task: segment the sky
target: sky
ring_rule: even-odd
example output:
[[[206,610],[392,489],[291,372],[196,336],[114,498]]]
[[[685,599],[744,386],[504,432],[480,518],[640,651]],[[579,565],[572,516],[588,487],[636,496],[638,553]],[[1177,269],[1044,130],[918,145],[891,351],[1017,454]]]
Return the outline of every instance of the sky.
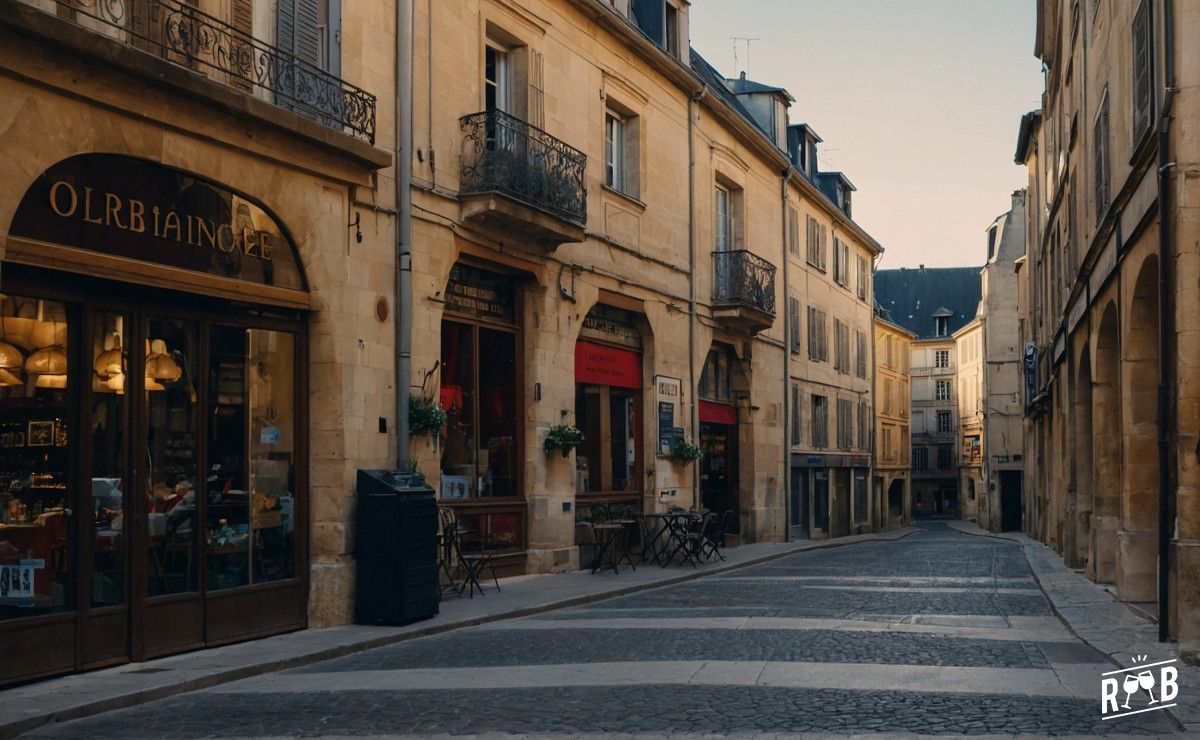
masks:
[[[821,170],[842,170],[857,189],[853,196],[853,216],[885,249],[879,268],[978,265],[986,259],[985,229],[1010,207],[1012,192],[1026,185],[1026,171],[1012,163],[1020,115],[1039,107],[1042,82],[1040,63],[1034,58],[1035,0],[694,0],[690,12],[691,44],[728,78],[746,69],[745,42],[738,42],[736,67],[732,36],[750,37],[749,78],[786,88],[796,100],[788,111],[791,123],[808,123],[824,140],[817,155]]]

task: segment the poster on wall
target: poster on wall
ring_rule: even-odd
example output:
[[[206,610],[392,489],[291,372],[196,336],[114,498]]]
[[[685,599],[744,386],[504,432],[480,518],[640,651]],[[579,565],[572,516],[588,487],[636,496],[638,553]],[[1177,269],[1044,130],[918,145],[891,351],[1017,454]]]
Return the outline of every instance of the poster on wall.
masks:
[[[681,379],[664,376],[656,376],[655,383],[658,405],[658,455],[663,456],[669,455],[676,439],[677,420],[681,422],[683,417],[682,410]]]

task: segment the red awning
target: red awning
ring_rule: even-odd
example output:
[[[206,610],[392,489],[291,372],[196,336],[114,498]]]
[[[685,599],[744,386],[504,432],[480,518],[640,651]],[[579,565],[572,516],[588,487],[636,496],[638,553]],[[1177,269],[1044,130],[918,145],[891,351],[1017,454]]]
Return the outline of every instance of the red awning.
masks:
[[[731,405],[700,400],[699,403],[699,420],[702,422],[731,425],[737,425],[737,419],[736,409]]]

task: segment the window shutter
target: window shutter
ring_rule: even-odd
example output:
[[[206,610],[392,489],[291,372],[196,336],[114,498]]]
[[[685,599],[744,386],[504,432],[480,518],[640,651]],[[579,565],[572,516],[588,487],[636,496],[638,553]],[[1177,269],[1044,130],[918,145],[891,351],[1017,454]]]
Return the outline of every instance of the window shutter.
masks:
[[[297,57],[314,65],[321,65],[321,47],[319,29],[320,20],[318,4],[319,0],[295,0],[295,53]]]
[[[789,251],[791,254],[798,255],[798,244],[799,240],[798,229],[798,213],[795,208],[789,207],[788,212],[788,241]]]
[[[792,445],[801,445],[801,431],[800,427],[801,421],[800,400],[799,385],[794,382],[791,386],[791,436],[790,440]]]
[[[1133,99],[1133,136],[1135,144],[1151,122],[1152,99],[1152,61],[1151,52],[1152,44],[1149,1],[1143,0],[1135,16],[1132,27]]]
[[[1096,214],[1097,220],[1101,219],[1106,211],[1109,204],[1109,175],[1108,140],[1109,136],[1107,91],[1105,91],[1095,126],[1094,145],[1095,187]]]
[[[544,129],[544,58],[541,52],[534,50],[529,50],[529,81],[528,110],[529,122],[536,127]],[[626,188],[622,187],[623,193]]]
[[[788,298],[789,314],[790,347],[792,353],[799,353],[801,341],[800,310],[800,303],[798,299],[794,298]]]
[[[233,0],[231,11],[231,24],[237,33],[232,38],[238,57],[253,58],[253,50],[249,42],[253,34],[253,0]],[[250,81],[238,75],[229,75],[230,84],[240,89],[249,91],[252,87]]]

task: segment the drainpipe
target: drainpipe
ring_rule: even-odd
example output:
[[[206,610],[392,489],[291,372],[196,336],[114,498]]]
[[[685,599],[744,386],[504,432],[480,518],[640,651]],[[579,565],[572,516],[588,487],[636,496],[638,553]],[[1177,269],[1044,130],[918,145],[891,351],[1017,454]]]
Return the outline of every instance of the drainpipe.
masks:
[[[790,541],[791,534],[790,461],[790,360],[792,348],[791,344],[790,307],[789,256],[789,222],[787,185],[790,173],[790,166],[781,171],[781,218],[782,272],[784,304],[781,308],[783,315],[784,351],[784,370],[782,374],[783,394],[783,444],[781,445],[783,452],[784,519],[783,525],[784,542]]]
[[[1158,428],[1159,499],[1158,524],[1158,635],[1160,643],[1169,640],[1169,582],[1170,514],[1168,505],[1171,483],[1169,472],[1171,365],[1172,302],[1169,296],[1171,244],[1172,236],[1169,205],[1170,187],[1170,172],[1175,164],[1170,160],[1169,135],[1173,97],[1175,92],[1173,1],[1164,0],[1164,57],[1165,83],[1163,104],[1158,123],[1158,207],[1159,229],[1158,259],[1159,265],[1159,372],[1157,420]]]
[[[408,417],[410,393],[412,328],[411,301],[411,186],[412,100],[413,63],[412,56],[412,0],[396,0],[396,55],[395,60],[396,92],[395,155],[396,159],[395,196],[397,213],[395,275],[395,338],[397,351],[395,380],[397,445],[395,466],[400,470],[408,470],[410,435]]]
[[[706,95],[707,87],[705,87],[690,97],[688,107],[688,199],[689,211],[688,228],[689,250],[689,354],[690,416],[694,439],[694,443],[699,444],[699,427],[697,395],[698,389],[695,367],[697,335],[696,259],[696,240],[695,219],[696,215],[694,123],[698,105]],[[700,506],[699,487],[699,474],[697,464],[693,464],[693,476],[692,486],[693,508],[698,510]]]

